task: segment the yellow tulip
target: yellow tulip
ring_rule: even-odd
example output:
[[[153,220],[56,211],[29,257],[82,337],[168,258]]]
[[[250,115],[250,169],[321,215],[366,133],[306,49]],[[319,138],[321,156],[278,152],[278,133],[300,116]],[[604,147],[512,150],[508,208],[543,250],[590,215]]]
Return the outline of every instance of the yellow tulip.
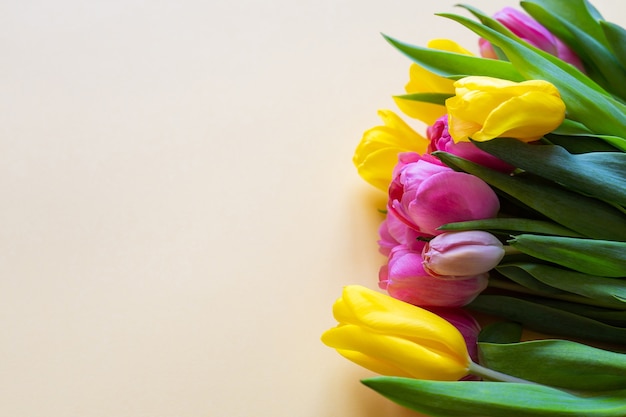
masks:
[[[356,149],[353,157],[353,161],[360,176],[369,183],[386,192],[392,179],[392,171],[398,161],[398,154],[402,152],[411,152],[425,153],[429,141],[417,133],[392,111],[381,109],[378,113],[384,122],[384,126],[377,126],[366,131]]]
[[[422,379],[449,381],[457,380],[468,374],[471,362],[463,336],[454,326],[442,318],[428,311],[361,286],[353,285],[344,287],[342,297],[333,305],[333,314],[340,325],[325,332],[322,336],[322,341],[348,359],[364,367],[382,375],[407,377]]]
[[[423,93],[435,93],[454,94],[454,81],[435,74],[416,64],[411,64],[409,72],[409,81],[405,87],[406,94]],[[402,112],[411,117],[419,120],[428,125],[434,124],[437,119],[445,114],[446,110],[444,106],[435,104],[404,99],[400,97],[394,97],[394,100]],[[472,55],[472,53],[463,48],[452,40],[442,39],[434,39],[427,44],[428,48],[468,55]]]
[[[557,128],[565,118],[565,106],[556,87],[550,83],[542,80],[531,80],[518,83],[489,77],[472,76],[458,80],[455,84],[456,95],[446,101],[449,117],[449,131],[455,142],[473,140],[484,141],[499,137],[511,137],[526,142],[534,141]]]

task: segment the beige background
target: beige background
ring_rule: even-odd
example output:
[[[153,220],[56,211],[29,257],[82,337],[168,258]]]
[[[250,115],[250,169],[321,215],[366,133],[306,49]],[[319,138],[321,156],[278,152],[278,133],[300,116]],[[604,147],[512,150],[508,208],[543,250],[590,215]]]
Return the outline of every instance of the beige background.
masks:
[[[379,31],[421,45],[433,37],[449,37],[476,51],[474,35],[432,13],[454,10],[451,2],[350,0],[254,1],[139,0],[91,1],[4,0],[0,5],[0,195],[0,415],[9,417],[363,417],[412,415],[359,385],[358,379],[371,374],[345,361],[318,341],[321,333],[333,324],[331,305],[345,284],[360,283],[375,288],[381,258],[376,251],[376,232],[384,196],[360,181],[351,163],[352,152],[364,130],[378,123],[377,108],[395,108],[390,96],[403,91],[409,62],[384,42]],[[608,18],[621,23],[625,5],[605,0],[595,2]],[[471,3],[490,13],[513,1],[477,0]]]

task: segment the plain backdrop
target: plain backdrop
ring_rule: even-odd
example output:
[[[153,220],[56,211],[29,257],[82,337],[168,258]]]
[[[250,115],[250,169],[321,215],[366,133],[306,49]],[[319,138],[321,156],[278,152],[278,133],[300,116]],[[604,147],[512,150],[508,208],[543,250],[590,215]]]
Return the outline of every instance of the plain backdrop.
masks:
[[[451,38],[476,52],[476,36],[434,13],[455,11],[454,2],[345,0],[255,0],[105,0],[83,1],[5,0],[0,3],[0,306],[0,415],[10,417],[343,417],[414,416],[362,386],[358,380],[372,374],[346,361],[318,340],[323,331],[335,325],[330,308],[346,283],[376,287],[378,268],[385,261],[377,252],[377,231],[385,196],[360,180],[350,160],[363,131],[379,123],[377,109],[396,109],[390,96],[403,93],[410,62],[382,40],[381,32],[420,46],[432,38]],[[594,2],[609,20],[624,24],[624,3],[606,0]],[[512,1],[476,0],[470,3],[491,14]]]

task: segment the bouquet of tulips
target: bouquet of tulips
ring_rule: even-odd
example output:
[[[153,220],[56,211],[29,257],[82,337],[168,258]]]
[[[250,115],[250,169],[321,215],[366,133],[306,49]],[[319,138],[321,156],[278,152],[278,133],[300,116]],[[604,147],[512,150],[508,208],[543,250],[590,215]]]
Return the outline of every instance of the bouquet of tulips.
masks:
[[[379,291],[359,286],[346,286],[332,310],[339,325],[323,334],[322,341],[348,359],[381,375],[361,382],[400,405],[434,416],[626,416],[626,173],[626,29],[605,20],[587,0],[530,0],[520,2],[522,10],[507,7],[491,17],[468,5],[461,5],[473,18],[455,14],[440,14],[477,34],[480,57],[449,40],[434,40],[422,48],[385,36],[387,41],[413,61],[405,94],[393,97],[402,113],[427,125],[423,136],[392,111],[379,111],[384,123],[366,131],[353,156],[358,172],[367,182],[389,194],[378,245],[388,261],[379,269]],[[523,337],[525,328],[548,336],[531,340]]]

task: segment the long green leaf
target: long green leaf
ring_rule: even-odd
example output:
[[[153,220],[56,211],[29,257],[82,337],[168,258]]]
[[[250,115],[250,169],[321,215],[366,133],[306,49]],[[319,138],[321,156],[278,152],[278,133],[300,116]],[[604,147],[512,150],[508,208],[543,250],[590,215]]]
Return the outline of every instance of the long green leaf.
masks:
[[[626,242],[622,242],[554,236],[544,236],[528,234],[521,234],[508,241],[510,245],[524,253],[542,260],[554,263],[587,274],[605,277],[626,278]]]
[[[626,355],[592,347],[579,343],[563,340],[540,340],[505,344],[495,343],[479,343],[479,355],[482,366],[513,376],[545,385],[579,391],[604,391],[626,389]],[[546,364],[541,367],[536,364]]]
[[[613,52],[614,56],[618,59],[622,66],[626,67],[626,30],[620,26],[609,22],[603,21],[599,21],[600,25]]]
[[[390,400],[408,408],[435,417],[466,417],[470,416],[499,417],[624,417],[626,413],[626,390],[608,392],[589,397],[578,396],[564,391],[540,385],[513,383],[460,381],[452,382],[430,381],[396,377],[376,377],[362,380],[362,383]]]
[[[605,47],[609,46],[600,27],[599,21],[603,19],[599,12],[586,0],[526,0],[519,3],[526,10],[529,5],[535,5],[544,9],[547,13],[560,16],[563,19],[574,24],[581,30],[587,33],[594,39],[601,43]],[[548,25],[547,29],[561,38],[561,28],[557,26]]]
[[[472,75],[477,75],[488,76],[515,81],[523,81],[524,79],[515,69],[511,63],[504,61],[500,61],[428,48],[411,45],[382,34],[384,38],[397,49],[419,65],[440,76],[453,79],[458,79]]]
[[[443,152],[434,152],[445,164],[453,168],[475,175],[490,185],[496,188],[561,225],[585,236],[597,239],[616,240],[626,240],[626,225],[623,214],[613,206],[593,198],[587,197],[571,191],[552,183],[530,176],[508,175],[494,171],[453,155]],[[581,213],[591,213],[594,215],[581,215]]]
[[[584,61],[588,70],[587,74],[599,84],[609,91],[623,99],[626,95],[626,88],[621,80],[625,77],[626,73],[623,67],[608,47],[604,33],[598,22],[593,21],[597,34],[601,38],[596,38],[582,28],[578,27],[578,21],[570,21],[561,14],[556,15],[549,12],[542,7],[531,2],[521,2],[524,9],[536,20],[543,25],[557,31],[556,35],[575,51]]]
[[[509,234],[526,233],[531,233],[553,235],[577,237],[581,237],[581,235],[558,224],[539,220],[520,218],[495,218],[461,222],[450,223],[439,227],[438,230],[450,231],[469,230],[482,230],[489,231],[493,233],[505,233]]]
[[[626,205],[626,153],[618,152],[597,152],[573,155],[568,152],[560,146],[544,145],[531,145],[512,138],[499,138],[488,141],[474,143],[477,147],[517,167],[563,185],[573,190],[610,202],[620,205]],[[623,221],[626,225],[626,216]]]
[[[594,276],[556,267],[550,265],[522,262],[510,263],[512,264],[501,265],[497,267],[498,271],[508,276],[503,270],[506,269],[516,269],[524,271],[538,281],[544,284],[550,288],[554,288],[580,295],[595,300],[602,302],[604,307],[620,309],[626,309],[626,286],[623,280],[612,278],[606,278]]]
[[[543,333],[556,335],[611,343],[626,344],[626,329],[605,324],[601,322],[550,306],[543,303],[524,300],[510,296],[496,295],[479,295],[467,308],[489,314],[495,315],[508,320],[520,323],[529,328]]]

